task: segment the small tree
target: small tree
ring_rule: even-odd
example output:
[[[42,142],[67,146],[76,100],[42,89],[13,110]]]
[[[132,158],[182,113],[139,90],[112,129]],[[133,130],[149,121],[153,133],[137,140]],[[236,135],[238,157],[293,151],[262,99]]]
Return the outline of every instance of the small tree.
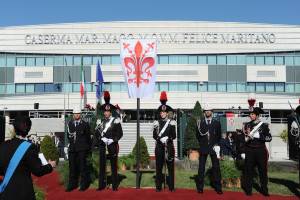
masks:
[[[187,122],[187,125],[184,140],[184,147],[185,151],[192,150],[190,149],[195,149],[199,148],[199,145],[196,136],[197,125],[197,121],[198,119],[202,119],[203,115],[202,109],[200,103],[197,101]]]
[[[147,167],[145,166],[149,165],[150,161],[150,156],[148,150],[147,145],[144,138],[142,137],[140,137],[140,165],[143,167]],[[137,144],[136,143],[133,149],[131,154],[132,154],[134,159],[134,163],[136,163],[136,148]]]
[[[40,150],[41,148],[41,151],[44,155],[47,160],[51,160],[56,161],[58,162],[59,158],[59,153],[51,137],[49,136],[45,136],[41,143]]]

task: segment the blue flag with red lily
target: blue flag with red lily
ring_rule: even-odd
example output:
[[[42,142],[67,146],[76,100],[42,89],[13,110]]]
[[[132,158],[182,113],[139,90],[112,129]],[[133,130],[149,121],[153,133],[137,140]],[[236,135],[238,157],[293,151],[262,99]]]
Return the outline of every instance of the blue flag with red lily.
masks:
[[[96,68],[96,96],[98,100],[101,98],[102,89],[102,85],[104,81],[103,76],[100,65],[99,60],[98,60]]]

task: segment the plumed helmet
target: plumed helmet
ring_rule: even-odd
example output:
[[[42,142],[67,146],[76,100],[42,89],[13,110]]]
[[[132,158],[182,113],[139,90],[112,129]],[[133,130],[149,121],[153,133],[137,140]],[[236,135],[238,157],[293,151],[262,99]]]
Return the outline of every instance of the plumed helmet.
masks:
[[[253,113],[257,115],[264,114],[264,111],[259,107],[254,107],[252,111],[250,111],[250,114]]]
[[[104,98],[105,104],[101,105],[100,109],[104,112],[107,111],[114,112],[112,111],[116,110],[116,107],[114,105],[110,104],[110,95],[109,91],[104,91]]]
[[[164,91],[162,91],[160,96],[160,100],[161,104],[158,108],[158,110],[157,108],[158,112],[166,112],[173,111],[173,108],[165,103],[168,101],[167,97],[167,93]]]
[[[104,98],[105,104],[109,104],[110,102],[110,95],[109,91],[104,91]]]

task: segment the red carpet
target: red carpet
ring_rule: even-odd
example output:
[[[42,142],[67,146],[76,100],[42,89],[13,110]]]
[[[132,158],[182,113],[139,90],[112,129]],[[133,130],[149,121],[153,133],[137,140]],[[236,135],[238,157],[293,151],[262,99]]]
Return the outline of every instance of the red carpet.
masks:
[[[59,180],[57,172],[54,172],[49,175],[39,178],[34,178],[37,185],[45,190],[47,200],[55,200],[59,199],[66,200],[75,200],[98,199],[125,200],[151,200],[155,199],[174,200],[183,200],[181,199],[195,200],[201,198],[208,200],[222,199],[227,200],[239,200],[246,199],[265,200],[266,198],[260,194],[255,194],[251,197],[247,197],[244,193],[240,192],[233,192],[225,191],[223,195],[217,195],[214,191],[210,190],[205,190],[203,194],[198,194],[195,190],[185,189],[177,189],[176,192],[171,193],[166,190],[162,192],[158,193],[153,189],[141,189],[137,190],[133,188],[121,188],[116,192],[112,192],[111,190],[97,191],[94,189],[90,189],[86,191],[82,192],[75,190],[71,192],[65,192],[63,186],[59,184]],[[267,199],[278,200],[288,200],[299,199],[294,196],[285,196],[273,195]]]

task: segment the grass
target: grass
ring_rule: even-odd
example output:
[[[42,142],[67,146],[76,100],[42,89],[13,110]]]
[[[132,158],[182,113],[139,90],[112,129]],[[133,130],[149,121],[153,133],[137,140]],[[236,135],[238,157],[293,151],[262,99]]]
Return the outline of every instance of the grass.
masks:
[[[36,186],[34,186],[34,188],[36,200],[44,200],[45,198],[44,191],[40,188]]]
[[[279,169],[273,167],[269,170],[268,174],[269,178],[269,182],[268,186],[270,194],[289,195],[300,195],[298,180],[298,171],[284,171],[284,172]],[[195,182],[193,178],[197,173],[197,170],[185,170],[181,168],[177,168],[175,172],[175,187],[178,188],[196,189]],[[119,171],[120,176],[121,178],[120,187],[136,187],[136,174],[129,170],[126,171]],[[141,181],[141,186],[146,188],[151,187],[155,187],[155,181],[153,177],[156,173],[143,173]],[[62,183],[64,183],[67,176],[68,170],[66,170],[67,163],[65,163],[58,168],[60,174]],[[91,188],[98,188],[98,180],[94,179]],[[233,191],[243,191],[239,188],[223,188],[224,190]],[[205,183],[205,188],[211,188],[209,182],[208,178],[206,178]],[[253,192],[257,191],[254,186]],[[255,179],[255,183],[259,181]]]

